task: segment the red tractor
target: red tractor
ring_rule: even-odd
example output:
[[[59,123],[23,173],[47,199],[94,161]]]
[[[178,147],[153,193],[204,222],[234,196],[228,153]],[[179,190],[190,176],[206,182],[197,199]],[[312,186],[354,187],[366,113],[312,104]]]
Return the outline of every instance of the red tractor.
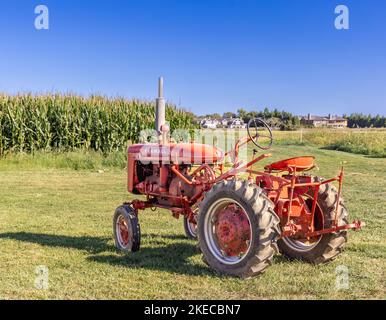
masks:
[[[352,229],[357,230],[361,228],[361,221],[348,222],[348,212],[341,196],[343,177],[343,168],[338,176],[328,179],[324,179],[303,173],[315,167],[314,157],[310,156],[292,158],[266,165],[263,171],[252,170],[253,165],[271,155],[269,154],[256,155],[257,149],[253,153],[253,159],[247,163],[240,161],[238,156],[240,147],[252,142],[259,149],[266,150],[270,148],[273,142],[272,132],[267,123],[260,119],[253,119],[249,121],[247,128],[248,135],[237,142],[232,150],[225,153],[213,146],[195,143],[170,143],[167,139],[168,126],[164,123],[165,105],[162,96],[162,80],[161,78],[157,103],[156,129],[159,134],[159,143],[131,145],[128,149],[128,191],[134,194],[143,195],[142,199],[128,202],[117,208],[113,220],[113,228],[116,247],[123,252],[133,252],[139,250],[141,237],[138,216],[138,211],[148,208],[168,208],[176,219],[183,215],[186,234],[190,238],[197,237],[204,261],[219,273],[246,278],[260,274],[271,264],[274,254],[279,252],[291,259],[298,259],[317,264],[330,261],[338,255],[347,241],[347,230]],[[233,165],[227,169],[223,163],[225,156],[233,157]],[[338,189],[332,185],[335,180],[338,184]],[[246,176],[240,180],[240,175]]]

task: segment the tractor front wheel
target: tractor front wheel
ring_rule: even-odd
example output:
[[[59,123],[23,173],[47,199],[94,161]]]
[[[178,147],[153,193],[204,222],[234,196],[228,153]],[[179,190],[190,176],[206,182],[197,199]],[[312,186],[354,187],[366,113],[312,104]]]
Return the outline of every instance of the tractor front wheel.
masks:
[[[115,243],[117,250],[128,253],[138,251],[140,247],[140,239],[141,235],[139,222],[134,210],[131,206],[127,205],[122,205],[116,209],[113,219],[113,232]]]
[[[197,224],[190,221],[189,220],[187,217],[184,217],[183,223],[184,227],[185,234],[188,239],[197,239]]]
[[[311,239],[295,239],[291,237],[284,237],[277,242],[281,253],[291,259],[303,260],[310,263],[317,264],[328,262],[334,259],[339,255],[347,241],[347,231],[343,230],[335,233],[324,234]],[[342,198],[338,199],[338,190],[330,184],[323,184],[319,189],[314,221],[314,229],[319,230],[332,227],[336,213],[336,204],[339,200],[339,211],[337,217],[339,226],[348,224],[348,213]],[[305,196],[306,203],[310,210],[312,206],[314,193],[311,189]],[[321,179],[317,177],[313,177],[314,182],[319,182]]]
[[[200,205],[198,221],[198,234],[199,244],[205,262],[216,271],[223,274],[245,278],[255,276],[265,271],[267,267],[271,265],[273,257],[277,249],[276,241],[280,234],[279,219],[273,209],[273,204],[264,194],[261,189],[254,184],[244,181],[230,180],[232,181],[223,181],[215,185],[208,191]]]

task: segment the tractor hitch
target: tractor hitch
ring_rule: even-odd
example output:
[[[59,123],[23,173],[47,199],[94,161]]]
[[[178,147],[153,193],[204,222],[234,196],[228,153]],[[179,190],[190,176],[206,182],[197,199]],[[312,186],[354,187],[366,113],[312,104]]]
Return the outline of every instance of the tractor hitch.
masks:
[[[353,223],[341,226],[336,226],[334,227],[321,230],[307,233],[305,237],[310,238],[318,236],[323,234],[332,233],[338,232],[344,230],[349,230],[360,231],[365,224],[365,223],[359,220],[357,220],[353,222]]]

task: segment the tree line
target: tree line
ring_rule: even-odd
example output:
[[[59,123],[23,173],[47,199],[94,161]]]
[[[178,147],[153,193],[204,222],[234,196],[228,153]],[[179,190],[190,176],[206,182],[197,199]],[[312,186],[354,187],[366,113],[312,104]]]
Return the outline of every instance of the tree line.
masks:
[[[386,126],[386,117],[384,116],[378,115],[374,116],[370,115],[365,115],[361,113],[354,113],[348,116],[344,116],[348,121],[348,127],[353,128],[368,128],[372,127],[377,128],[385,128]]]

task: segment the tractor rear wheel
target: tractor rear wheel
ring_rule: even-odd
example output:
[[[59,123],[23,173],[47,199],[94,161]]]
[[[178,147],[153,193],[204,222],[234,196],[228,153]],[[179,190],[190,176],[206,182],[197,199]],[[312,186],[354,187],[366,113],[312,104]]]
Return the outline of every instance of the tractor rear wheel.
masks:
[[[229,180],[221,182],[215,185],[206,194],[200,205],[198,220],[198,232],[199,246],[203,254],[205,262],[216,271],[222,274],[247,278],[258,275],[271,265],[274,254],[278,251],[276,242],[280,234],[279,219],[273,209],[274,205],[265,195],[260,187],[246,181]]]
[[[325,263],[331,261],[339,255],[347,241],[347,231],[343,230],[338,232],[321,235],[312,239],[296,239],[289,237],[284,237],[277,242],[281,253],[291,259],[301,260],[315,264]],[[342,198],[338,199],[338,192],[336,188],[330,184],[325,184],[320,186],[315,213],[315,219],[314,226],[315,230],[332,227],[335,217],[337,200],[339,203],[338,226],[348,224],[348,212],[343,202]],[[314,193],[311,189],[305,196],[306,202],[310,210],[312,205]],[[322,178],[313,177],[314,182],[320,182]]]
[[[127,205],[122,205],[117,208],[114,215],[113,220],[113,232],[115,243],[117,250],[128,253],[129,252],[134,252],[140,250],[140,240],[141,236],[140,227],[137,216],[134,210],[131,206]]]

